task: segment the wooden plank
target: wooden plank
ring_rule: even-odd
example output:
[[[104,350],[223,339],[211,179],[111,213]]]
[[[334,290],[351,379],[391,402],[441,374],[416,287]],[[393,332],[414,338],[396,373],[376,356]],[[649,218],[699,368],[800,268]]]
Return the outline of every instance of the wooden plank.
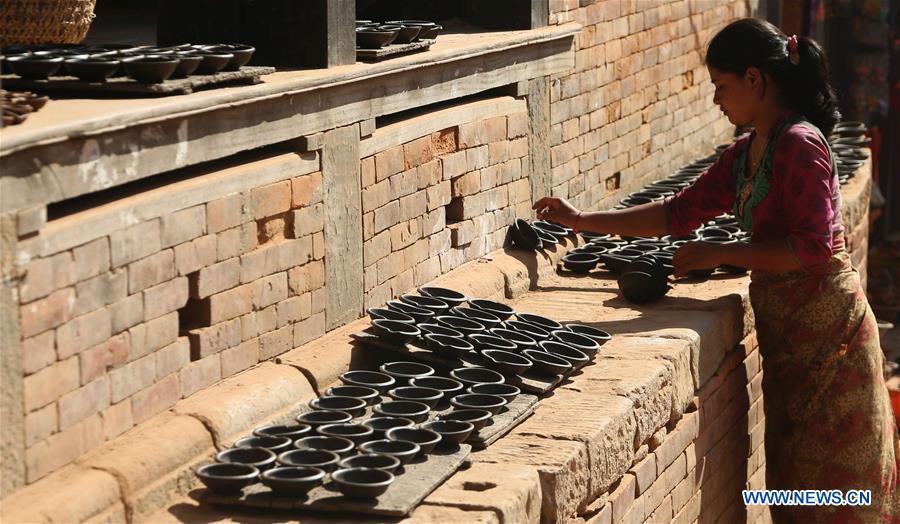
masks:
[[[47,125],[51,106],[35,115],[41,118],[23,131],[5,131],[0,157],[0,172],[16,175],[0,177],[0,213],[57,201],[98,190],[93,181],[105,172],[110,187],[171,170],[371,118],[468,95],[528,78],[552,74],[571,67],[574,60],[569,29],[555,28],[512,47],[487,49],[445,50],[420,54],[429,59],[398,58],[396,66],[370,65],[364,73],[354,66],[347,66],[352,74],[334,74],[326,86],[321,78],[270,75],[263,84],[224,91],[221,95],[215,90],[186,96],[183,103],[129,105],[146,107],[110,112],[88,101],[70,108],[84,118]]]
[[[325,483],[309,492],[305,498],[290,498],[277,496],[267,487],[259,483],[246,488],[240,496],[218,495],[206,489],[200,496],[202,501],[219,505],[324,512],[358,513],[370,515],[399,516],[409,516],[422,500],[438,487],[462,465],[471,450],[471,446],[463,444],[454,449],[437,449],[425,459],[418,459],[404,466],[402,471],[385,493],[374,500],[362,500],[343,497],[327,476]]]
[[[390,350],[414,360],[449,368],[464,367],[487,367],[485,358],[476,353],[466,353],[463,359],[457,359],[434,353],[425,347],[423,342],[415,340],[403,346],[384,342],[377,336],[368,331],[362,331],[352,336],[359,341],[376,348]],[[507,376],[507,382],[518,387],[524,392],[542,394],[549,392],[582,366],[578,366],[566,374],[554,376],[544,375],[530,370],[523,375]]]
[[[377,61],[387,59],[401,55],[428,50],[435,40],[428,39],[402,44],[392,44],[376,49],[369,49],[357,48],[356,52],[358,60],[369,61]]]
[[[45,80],[34,80],[26,79],[10,74],[0,76],[0,80],[7,89],[70,94],[80,93],[137,95],[150,96],[164,96],[188,94],[202,88],[212,88],[219,85],[243,82],[258,83],[260,76],[276,72],[274,67],[246,66],[237,71],[222,71],[209,75],[192,75],[185,78],[175,78],[153,84],[141,82],[125,77],[110,78],[105,82],[93,82],[83,81],[71,76],[55,76]]]

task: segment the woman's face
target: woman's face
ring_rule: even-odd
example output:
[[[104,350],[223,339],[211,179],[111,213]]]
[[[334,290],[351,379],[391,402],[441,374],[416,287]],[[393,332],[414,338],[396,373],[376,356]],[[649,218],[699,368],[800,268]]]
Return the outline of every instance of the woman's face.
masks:
[[[723,112],[733,125],[747,125],[754,121],[761,98],[761,78],[759,70],[755,68],[749,68],[742,77],[734,73],[720,71],[711,66],[707,66],[711,80],[715,87],[714,102]]]

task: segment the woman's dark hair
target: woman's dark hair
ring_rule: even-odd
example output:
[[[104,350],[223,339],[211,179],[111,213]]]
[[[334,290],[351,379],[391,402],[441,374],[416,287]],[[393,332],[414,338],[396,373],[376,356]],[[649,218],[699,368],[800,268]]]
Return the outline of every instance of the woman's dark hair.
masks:
[[[788,37],[768,21],[751,18],[744,18],[731,23],[714,36],[707,49],[706,64],[724,72],[729,72],[742,76],[749,67],[755,67],[770,75],[778,85],[790,107],[802,115],[815,125],[827,136],[841,117],[835,92],[830,82],[825,52],[815,40],[805,37],[798,37],[798,48],[799,62],[795,65],[789,60]]]

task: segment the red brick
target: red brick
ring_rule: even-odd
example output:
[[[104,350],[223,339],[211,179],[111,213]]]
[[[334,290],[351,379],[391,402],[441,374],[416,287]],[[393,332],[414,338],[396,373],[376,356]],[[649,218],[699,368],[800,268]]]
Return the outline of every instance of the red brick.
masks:
[[[26,267],[24,278],[20,287],[20,302],[25,303],[44,297],[56,290],[72,284],[76,281],[76,268],[73,262],[72,252],[65,252],[48,258],[41,258],[30,261]]]
[[[111,402],[118,402],[149,386],[154,382],[156,374],[156,361],[155,356],[151,354],[127,364],[119,368],[109,371]]]
[[[217,353],[194,361],[189,364],[179,372],[181,383],[183,397],[187,397],[194,393],[211,385],[221,379],[221,370],[220,355]]]
[[[197,238],[205,234],[207,226],[206,208],[203,204],[186,209],[180,210],[174,213],[168,215],[164,215],[161,219],[161,244],[163,248],[174,246]]]
[[[145,320],[151,320],[166,314],[183,308],[187,302],[189,293],[188,277],[180,277],[175,279],[148,289],[143,292],[144,296],[144,306]]]
[[[323,178],[321,172],[314,172],[314,173],[295,178],[291,180],[292,188],[292,208],[303,207],[323,201]],[[372,162],[373,177],[374,182],[374,161]]]
[[[471,148],[466,150],[467,170],[470,171],[474,171],[489,166],[489,149],[487,145],[482,145],[477,147]]]
[[[291,207],[291,182],[288,180],[283,181],[257,188],[251,189],[251,211],[252,217],[256,220],[276,215],[288,211]]]
[[[404,154],[402,146],[396,146],[375,154],[376,181],[380,181],[404,170],[405,162]]]
[[[72,318],[72,310],[75,300],[75,289],[70,287],[52,293],[46,298],[38,300],[20,307],[22,337],[27,338],[44,332],[68,321]]]
[[[370,156],[361,160],[360,168],[361,182],[361,187],[364,189],[376,183],[375,161],[374,156]]]
[[[29,484],[41,478],[78,458],[87,451],[95,447],[103,441],[102,423],[99,416],[94,416],[46,439],[28,448],[25,455],[27,478]]]
[[[123,269],[116,269],[76,284],[76,302],[73,313],[76,317],[126,298],[128,294],[127,283],[127,271]]]
[[[266,259],[266,267],[264,273],[259,275],[261,277],[279,271],[286,271],[297,266],[305,265],[313,259],[313,239],[310,235],[305,237],[296,239],[288,239],[277,245],[277,266],[275,270],[270,270],[270,261]]]
[[[168,249],[132,263],[128,265],[129,283],[129,294],[133,294],[155,285],[171,279],[175,277],[174,250]]]
[[[441,162],[444,180],[450,180],[468,171],[467,152],[463,150],[448,155],[442,158]]]
[[[457,197],[466,196],[478,193],[482,190],[482,179],[480,171],[473,171],[458,177],[451,180],[451,197]]]
[[[129,329],[129,360],[134,360],[166,346],[175,341],[179,334],[179,316],[177,312],[170,313]]]
[[[485,210],[485,195],[481,193],[464,197],[454,198],[447,207],[446,216],[448,220],[460,221],[473,218],[483,214]]]
[[[190,345],[187,337],[179,337],[175,342],[161,349],[155,353],[156,359],[156,378],[159,380],[168,375],[179,371],[190,363]]]
[[[443,179],[443,172],[440,159],[436,159],[417,167],[416,171],[417,175],[417,189],[421,190],[440,183]]]
[[[110,402],[110,396],[109,381],[106,376],[102,376],[80,388],[60,397],[58,402],[59,410],[59,427],[63,430],[107,408]]]
[[[239,256],[243,254],[251,251],[257,247],[257,223],[253,221],[217,234],[216,242],[217,258],[220,261]]]
[[[103,237],[78,247],[73,250],[77,280],[82,281],[100,274],[106,271],[110,268],[110,250],[108,237]]]
[[[324,232],[319,232],[312,235],[313,239],[313,260],[324,260],[325,254],[325,241]]]
[[[219,292],[230,289],[238,285],[240,278],[241,265],[239,258],[232,258],[222,262],[201,268],[197,273],[190,278],[190,297],[202,299]]]
[[[293,238],[299,238],[324,230],[324,205],[321,203],[298,209],[293,212]]]
[[[39,410],[29,413],[25,417],[25,446],[29,447],[57,432],[59,428],[58,417],[58,407],[56,403],[52,403]]]
[[[204,267],[214,264],[217,259],[216,235],[210,234],[195,239],[173,247],[175,262],[176,274],[180,276],[186,275],[194,272]]]
[[[178,374],[171,374],[164,379],[137,393],[132,398],[132,411],[134,423],[138,424],[171,407],[182,397],[181,389]]]
[[[311,293],[305,293],[299,296],[295,296],[281,302],[276,305],[277,321],[276,326],[280,328],[309,317],[311,313]]]
[[[110,440],[131,428],[134,424],[132,412],[132,401],[129,399],[110,406],[101,413],[103,432],[105,439]]]
[[[248,285],[252,286],[252,299],[253,307],[257,309],[262,309],[286,299],[288,295],[287,272],[281,272],[270,276],[259,279]]]
[[[254,338],[243,343],[233,348],[227,349],[221,352],[221,370],[223,378],[231,376],[254,365],[259,361],[260,343],[260,339]]]
[[[28,375],[34,373],[48,366],[57,360],[55,348],[55,331],[48,331],[40,335],[24,340],[22,346],[22,358],[23,374]]]
[[[219,352],[225,349],[236,346],[241,343],[241,323],[239,318],[229,321],[217,324],[210,327],[190,330],[188,334],[191,345],[191,360],[198,360],[202,358]]]
[[[452,127],[430,134],[431,148],[434,153],[434,156],[443,156],[455,152],[458,148],[458,127]]]
[[[262,335],[262,334],[267,333],[276,329],[277,321],[277,307],[273,305],[257,312],[256,313],[256,323],[258,334]]]
[[[143,321],[144,317],[144,302],[142,294],[135,294],[123,300],[121,300],[109,306],[111,317],[112,333],[116,334],[126,330],[134,326]]]
[[[295,323],[293,326],[294,329],[293,334],[294,337],[293,342],[294,347],[298,347],[325,334],[325,313],[321,312],[303,321]]]
[[[211,324],[215,324],[235,318],[252,311],[253,307],[253,284],[246,284],[212,296],[207,299],[210,314],[209,319]]]
[[[158,218],[150,221],[140,223],[131,227],[113,232],[110,236],[111,255],[112,267],[118,267],[143,258],[161,250],[160,224]]]
[[[286,219],[284,214],[258,221],[257,232],[258,236],[257,241],[258,245],[263,245],[283,241],[286,235]]]
[[[527,113],[522,112],[508,115],[507,122],[507,138],[512,139],[526,136],[528,132],[529,124]]]
[[[286,250],[293,248],[301,247],[304,242],[309,243],[311,252],[311,238],[298,241],[288,241],[289,243],[265,246],[255,250],[240,257],[240,273],[239,275],[240,283],[245,284],[250,283],[262,277],[273,274],[279,270],[279,265],[282,246],[291,246],[282,248]]]
[[[405,169],[409,169],[417,167],[430,161],[434,158],[434,152],[432,148],[431,136],[425,136],[402,145],[404,151]]]
[[[235,193],[222,198],[210,201],[206,205],[207,228],[209,233],[217,233],[240,225],[242,221],[243,209],[245,198],[243,194]]]
[[[294,324],[290,324],[269,333],[259,336],[259,349],[258,360],[261,361],[269,359],[293,349],[293,338]]]
[[[120,366],[127,362],[130,351],[129,335],[125,333],[113,337],[94,347],[79,353],[80,384],[86,384],[103,375],[108,369]]]
[[[300,295],[304,293],[320,287],[324,285],[324,263],[320,261],[314,261],[304,265],[292,268],[288,272],[289,291],[291,295]]]
[[[80,384],[78,358],[73,357],[56,363],[24,378],[24,400],[26,413],[33,411],[55,401],[63,395],[78,388]]]

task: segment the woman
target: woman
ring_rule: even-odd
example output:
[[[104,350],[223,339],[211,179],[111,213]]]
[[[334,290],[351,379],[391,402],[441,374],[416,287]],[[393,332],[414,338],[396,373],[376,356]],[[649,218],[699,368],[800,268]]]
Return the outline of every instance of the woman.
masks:
[[[714,268],[727,263],[752,270],[750,291],[764,371],[767,489],[872,490],[871,506],[782,506],[770,508],[776,522],[899,522],[898,467],[900,448],[884,381],[876,322],[844,247],[839,182],[826,138],[839,118],[835,94],[829,82],[824,52],[813,39],[788,37],[766,21],[744,18],[725,27],[708,45],[706,64],[715,89],[714,101],[734,125],[752,125],[756,131],[732,144],[696,183],[664,201],[617,211],[583,213],[561,198],[543,198],[534,205],[540,218],[553,220],[577,229],[637,236],[684,235],[723,212],[732,212],[751,235],[751,242],[728,244],[686,243],[674,256],[676,277],[694,269]]]

